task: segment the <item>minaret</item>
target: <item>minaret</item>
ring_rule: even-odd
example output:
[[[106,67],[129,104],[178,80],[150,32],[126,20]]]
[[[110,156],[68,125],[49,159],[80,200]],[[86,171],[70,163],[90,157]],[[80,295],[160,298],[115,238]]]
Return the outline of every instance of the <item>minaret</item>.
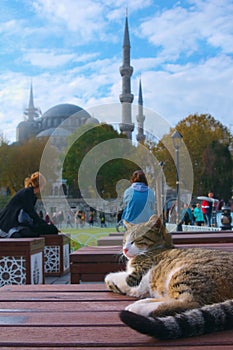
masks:
[[[27,117],[29,121],[33,121],[40,116],[41,112],[37,107],[36,109],[34,105],[33,90],[32,84],[31,82],[30,92],[29,103],[28,108],[25,109],[24,113]]]
[[[138,104],[138,113],[136,117],[136,118],[138,125],[138,133],[136,137],[137,141],[139,142],[143,142],[145,139],[144,131],[144,127],[143,125],[145,120],[145,116],[143,114],[143,103],[142,92],[141,79],[140,79],[139,83],[139,87]]]
[[[120,69],[120,73],[122,77],[122,93],[119,97],[122,105],[122,122],[120,125],[120,129],[123,134],[127,135],[128,139],[132,139],[132,133],[134,129],[134,125],[132,122],[132,116],[131,105],[133,101],[134,96],[131,92],[131,77],[133,72],[133,68],[130,64],[130,45],[128,25],[128,18],[126,14],[124,35],[123,48],[123,63]]]

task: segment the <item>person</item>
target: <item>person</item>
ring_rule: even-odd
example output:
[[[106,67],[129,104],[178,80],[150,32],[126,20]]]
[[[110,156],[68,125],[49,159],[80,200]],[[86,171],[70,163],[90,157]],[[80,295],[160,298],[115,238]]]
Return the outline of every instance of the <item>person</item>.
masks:
[[[93,226],[94,222],[94,212],[91,210],[89,214],[89,216],[88,221],[90,226]]]
[[[106,225],[106,221],[105,214],[102,210],[99,215],[101,227],[108,227]]]
[[[5,208],[0,211],[0,238],[23,238],[38,237],[41,235],[54,234],[58,234],[58,228],[52,224],[49,224],[39,216],[34,208],[37,200],[37,197],[45,185],[46,181],[45,177],[38,171],[33,173],[30,177],[26,178],[24,182],[25,187],[17,192],[10,200],[7,204]]]
[[[86,215],[84,211],[82,211],[81,218],[81,227],[84,227],[85,226],[86,216]]]
[[[142,170],[136,170],[132,175],[130,180],[131,186],[125,190],[123,197],[124,210],[122,215],[122,219],[126,222],[134,224],[137,224],[148,221],[150,217],[154,214],[155,206],[155,196],[153,191],[149,188],[147,180],[145,175]]]
[[[70,227],[73,228],[72,221],[71,220],[71,216],[68,212],[67,217],[66,224],[66,228]]]
[[[75,214],[75,221],[76,227],[77,229],[80,225],[81,227],[81,223],[82,211],[81,210],[77,210]]]
[[[47,224],[53,224],[53,223],[50,218],[48,211],[45,216],[45,220]]]
[[[168,217],[169,219],[168,218],[169,223],[175,223],[177,222],[178,214],[178,202],[176,201],[175,200],[172,204],[172,205],[168,213]]]
[[[201,205],[203,214],[204,214],[204,218],[207,225],[208,226],[210,227],[212,224],[212,215],[214,199],[213,200],[214,195],[213,191],[209,191],[208,194],[208,196],[209,200],[203,200]]]
[[[204,220],[204,215],[202,210],[201,205],[200,203],[197,203],[193,213],[195,218],[195,224],[198,226],[203,226],[204,224],[205,218]]]
[[[192,211],[189,205],[187,204],[189,203],[184,203],[184,205],[182,209],[181,216],[182,223],[184,223],[186,225],[191,225],[193,224]]]

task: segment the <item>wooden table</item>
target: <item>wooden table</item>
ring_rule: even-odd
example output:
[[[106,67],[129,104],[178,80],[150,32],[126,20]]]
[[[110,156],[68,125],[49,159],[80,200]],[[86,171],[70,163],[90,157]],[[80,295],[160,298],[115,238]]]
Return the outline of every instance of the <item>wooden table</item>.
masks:
[[[1,288],[0,299],[0,322],[1,326],[0,349],[77,349],[96,350],[100,348],[110,350],[125,349],[123,350],[135,349],[148,350],[153,348],[163,350],[233,350],[233,331],[227,331],[196,337],[178,340],[160,341],[138,333],[124,325],[118,317],[119,311],[136,299],[107,292],[104,284],[82,284],[80,285],[38,285],[5,286]]]

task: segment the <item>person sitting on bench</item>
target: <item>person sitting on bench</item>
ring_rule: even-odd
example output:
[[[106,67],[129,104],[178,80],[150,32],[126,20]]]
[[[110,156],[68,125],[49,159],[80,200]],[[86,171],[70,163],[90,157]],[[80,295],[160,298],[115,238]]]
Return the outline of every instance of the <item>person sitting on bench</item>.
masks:
[[[46,183],[46,179],[41,173],[37,171],[32,174],[31,176],[26,178],[24,182],[25,187],[17,192],[10,200],[7,204],[5,208],[0,211],[0,238],[29,238],[38,237],[41,235],[54,234],[58,234],[59,231],[55,225],[49,224],[39,216],[34,208],[37,200],[37,197],[45,185]]]

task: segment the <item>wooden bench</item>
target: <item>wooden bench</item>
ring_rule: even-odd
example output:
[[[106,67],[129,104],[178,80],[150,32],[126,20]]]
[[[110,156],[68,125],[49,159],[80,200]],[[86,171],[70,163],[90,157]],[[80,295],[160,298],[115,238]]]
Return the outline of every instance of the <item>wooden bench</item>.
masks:
[[[0,345],[1,349],[75,349],[79,350],[84,349],[128,350],[133,349],[147,350],[151,349],[166,350],[172,349],[197,350],[231,350],[233,346],[233,334],[232,330],[190,338],[162,341],[140,334],[124,325],[119,318],[119,312],[136,299],[125,296],[115,294],[107,291],[104,284],[82,284],[80,285],[59,285],[36,285],[6,286],[1,289],[0,298],[0,320],[1,330]]]
[[[187,241],[191,243],[203,243],[207,242],[212,243],[217,242],[221,243],[222,242],[233,242],[233,231],[222,231],[214,232],[206,231],[208,232],[202,231],[204,232],[184,232],[180,233],[176,232],[172,233],[172,236],[174,244],[177,243],[187,242]],[[102,237],[97,240],[98,247],[99,246],[109,246],[122,245],[123,235],[121,234],[117,234],[115,235],[111,234],[111,236]]]
[[[115,272],[121,270],[125,268],[125,260],[124,256],[120,257],[121,247],[83,247],[78,250],[70,254],[70,268],[71,284],[77,284],[81,282],[91,282],[104,281],[104,278],[108,272]]]
[[[99,282],[103,281],[107,273],[112,272],[120,271],[125,269],[126,260],[121,254],[121,246],[99,246],[95,247],[83,247],[78,250],[74,252],[70,255],[70,264],[71,284],[78,284],[82,282]],[[174,245],[177,247],[181,247],[185,248],[198,247],[209,249],[217,249],[228,250],[233,252],[233,242],[227,242],[217,243],[219,242],[211,243],[194,243],[185,241],[187,242],[182,243],[178,243]]]
[[[45,276],[61,276],[69,272],[70,266],[70,261],[69,257],[70,253],[70,238],[64,234],[60,234],[56,235],[44,235],[45,242],[44,253],[44,270]]]
[[[13,284],[19,285],[24,284],[40,284],[44,283],[44,238],[21,238],[19,239],[0,239],[0,287]]]

